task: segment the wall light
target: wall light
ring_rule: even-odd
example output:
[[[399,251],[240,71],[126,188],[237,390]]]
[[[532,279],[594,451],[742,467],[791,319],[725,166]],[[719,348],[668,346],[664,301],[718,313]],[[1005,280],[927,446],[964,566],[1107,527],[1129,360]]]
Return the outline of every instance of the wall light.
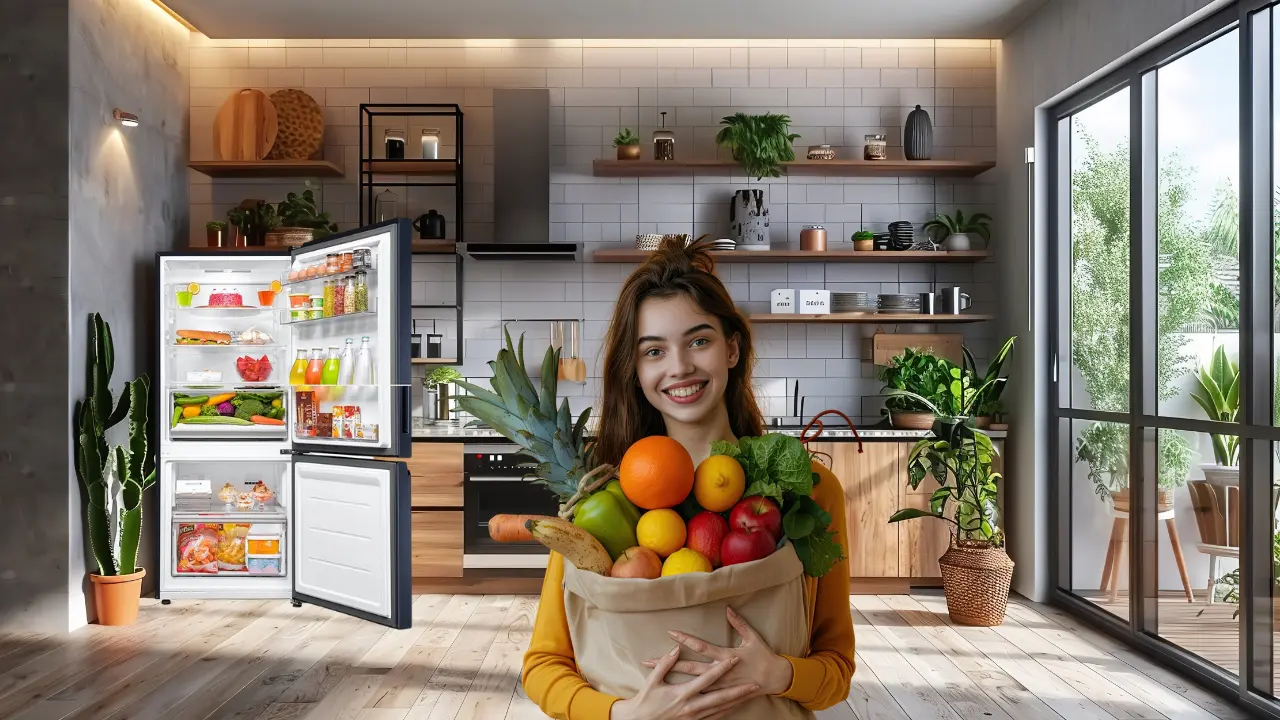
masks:
[[[137,115],[129,112],[124,111],[116,107],[113,111],[113,118],[119,122],[123,127],[137,127],[139,124],[139,119]]]

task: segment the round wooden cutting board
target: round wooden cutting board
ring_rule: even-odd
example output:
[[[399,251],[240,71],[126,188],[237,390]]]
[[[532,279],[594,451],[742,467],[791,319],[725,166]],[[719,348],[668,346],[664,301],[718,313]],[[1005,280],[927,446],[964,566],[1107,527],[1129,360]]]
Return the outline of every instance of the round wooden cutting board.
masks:
[[[276,110],[278,122],[278,132],[275,143],[267,157],[273,159],[308,160],[320,150],[324,129],[324,118],[321,109],[313,98],[305,92],[295,89],[283,89],[271,94],[270,99]]]
[[[264,92],[252,89],[242,89],[235,92],[224,102],[215,118],[213,128],[213,142],[222,160],[238,160],[255,161],[265,158],[274,144],[277,136],[277,115],[274,105]]]

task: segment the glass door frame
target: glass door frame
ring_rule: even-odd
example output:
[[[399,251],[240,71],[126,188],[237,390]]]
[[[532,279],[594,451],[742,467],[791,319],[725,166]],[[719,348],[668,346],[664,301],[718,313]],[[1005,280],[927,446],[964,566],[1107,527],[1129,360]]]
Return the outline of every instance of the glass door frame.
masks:
[[[1273,699],[1272,534],[1272,443],[1280,443],[1280,428],[1274,428],[1272,414],[1274,346],[1272,244],[1273,132],[1273,26],[1280,9],[1275,0],[1239,0],[1169,38],[1047,110],[1048,138],[1049,317],[1059,319],[1049,334],[1050,495],[1057,509],[1050,513],[1050,563],[1054,602],[1095,626],[1139,647],[1148,655],[1234,698],[1266,717],[1280,718],[1280,703]],[[1160,415],[1156,387],[1158,296],[1158,232],[1157,70],[1237,28],[1240,32],[1240,172],[1240,333],[1241,411],[1239,424]],[[1189,432],[1235,434],[1241,438],[1241,539],[1240,672],[1238,676],[1158,636],[1156,433],[1163,428]],[[1071,116],[1126,86],[1129,90],[1130,205],[1129,222],[1130,385],[1128,412],[1106,412],[1071,407]],[[1092,604],[1072,591],[1072,421],[1112,421],[1129,426],[1130,521],[1128,570],[1131,581],[1128,621]]]

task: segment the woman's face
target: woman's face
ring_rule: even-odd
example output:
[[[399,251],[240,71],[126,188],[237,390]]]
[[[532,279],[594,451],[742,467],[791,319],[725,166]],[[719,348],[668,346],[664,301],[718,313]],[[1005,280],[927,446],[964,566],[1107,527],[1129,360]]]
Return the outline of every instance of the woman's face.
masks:
[[[687,424],[697,424],[722,405],[730,371],[740,361],[737,338],[725,338],[720,319],[701,310],[693,300],[682,294],[664,298],[648,298],[641,303],[638,313],[636,359],[637,378],[646,398],[667,420]]]

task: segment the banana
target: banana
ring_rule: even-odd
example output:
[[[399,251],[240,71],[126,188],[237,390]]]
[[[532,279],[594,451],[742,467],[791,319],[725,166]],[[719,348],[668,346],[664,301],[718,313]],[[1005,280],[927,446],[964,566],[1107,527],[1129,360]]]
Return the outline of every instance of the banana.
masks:
[[[597,573],[608,576],[612,566],[612,560],[603,545],[590,533],[566,520],[551,517],[540,519],[529,519],[526,524],[534,538],[552,550],[560,553],[578,569]]]

